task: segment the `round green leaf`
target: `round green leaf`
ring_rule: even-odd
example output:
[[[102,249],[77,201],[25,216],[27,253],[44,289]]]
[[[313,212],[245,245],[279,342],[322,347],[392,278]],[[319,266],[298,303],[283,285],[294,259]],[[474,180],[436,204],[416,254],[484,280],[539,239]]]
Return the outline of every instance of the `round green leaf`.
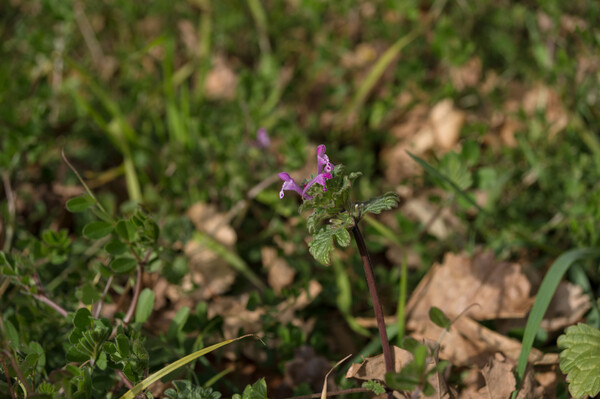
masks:
[[[429,317],[432,322],[438,326],[445,329],[449,327],[450,325],[450,321],[443,311],[436,307],[431,307],[429,313]]]
[[[75,213],[82,212],[86,210],[93,205],[95,201],[88,195],[83,195],[78,197],[73,198],[66,202],[66,207],[68,211]]]
[[[120,274],[124,274],[129,272],[134,269],[137,264],[136,260],[132,258],[115,258],[110,264],[110,268],[116,273]]]
[[[136,228],[132,222],[127,220],[119,220],[115,228],[116,232],[120,236],[125,240],[129,242],[133,241],[135,236]]]
[[[80,329],[84,329],[90,325],[91,323],[91,312],[86,308],[81,308],[76,311],[73,321],[73,322],[76,327]]]
[[[93,239],[98,239],[106,236],[112,232],[113,228],[112,224],[106,222],[100,221],[95,222],[91,222],[84,226],[83,231],[83,235],[88,238]]]
[[[110,254],[113,255],[118,255],[122,254],[127,251],[128,246],[124,243],[118,239],[113,239],[105,245],[104,249]]]
[[[154,293],[150,288],[145,288],[140,294],[136,310],[135,317],[135,321],[138,323],[144,323],[149,317],[152,312],[155,298]]]

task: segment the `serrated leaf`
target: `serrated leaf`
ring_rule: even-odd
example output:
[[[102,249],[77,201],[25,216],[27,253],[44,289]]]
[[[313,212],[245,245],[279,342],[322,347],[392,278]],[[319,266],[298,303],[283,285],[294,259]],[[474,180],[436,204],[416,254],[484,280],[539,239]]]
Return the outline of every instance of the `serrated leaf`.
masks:
[[[149,288],[145,288],[140,294],[135,314],[135,321],[138,323],[144,323],[149,317],[152,312],[154,304],[155,296],[153,291]]]
[[[362,214],[369,213],[378,214],[385,210],[389,210],[397,206],[399,202],[399,195],[393,192],[389,192],[379,197],[374,198],[364,203],[360,203],[358,207],[360,212],[359,218]]]
[[[112,224],[106,222],[100,221],[92,222],[84,226],[83,231],[83,235],[88,238],[93,239],[98,239],[106,236],[112,232],[113,228]]]
[[[438,326],[442,328],[447,329],[450,325],[450,321],[443,311],[436,307],[431,307],[429,311],[429,317],[432,322]]]
[[[136,259],[124,257],[122,258],[116,258],[110,263],[110,267],[115,273],[122,274],[128,273],[136,267],[137,263]]]
[[[384,393],[385,393],[385,388],[379,382],[372,380],[371,380],[364,382],[361,387],[371,390],[375,395],[380,395]]]
[[[560,354],[560,369],[566,374],[570,393],[576,398],[580,398],[587,395],[594,397],[600,393],[600,331],[586,324],[581,323],[567,328],[566,334],[560,336],[557,341],[559,348],[565,348]]]
[[[92,206],[96,202],[88,195],[84,195],[77,197],[73,198],[67,201],[66,205],[66,209],[73,213],[83,212]]]
[[[309,244],[309,251],[314,258],[319,262],[324,265],[330,265],[330,253],[334,250],[333,241],[333,236],[336,231],[329,226],[325,226],[317,233],[313,236],[313,240]]]
[[[344,248],[348,246],[350,244],[350,240],[351,240],[349,232],[344,228],[338,228],[340,229],[336,229],[334,235],[336,239],[337,244]]]
[[[472,184],[472,176],[465,164],[460,159],[457,153],[450,152],[446,154],[440,163],[439,170],[444,175],[458,187],[462,190],[468,189]]]

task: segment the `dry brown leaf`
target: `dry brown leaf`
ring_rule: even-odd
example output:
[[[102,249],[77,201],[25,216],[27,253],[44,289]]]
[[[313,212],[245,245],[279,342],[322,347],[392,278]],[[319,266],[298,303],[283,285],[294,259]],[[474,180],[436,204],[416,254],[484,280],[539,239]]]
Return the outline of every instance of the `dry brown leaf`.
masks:
[[[528,116],[532,116],[538,111],[544,111],[546,120],[549,124],[548,135],[550,138],[565,128],[568,122],[568,115],[557,92],[553,89],[542,84],[538,84],[526,93],[522,101],[522,105],[524,110]]]
[[[277,256],[277,250],[272,247],[261,247],[261,253],[263,265],[268,271],[268,284],[274,289],[275,293],[280,294],[282,289],[283,288],[289,286],[293,281],[295,274],[295,270],[288,265],[284,258]]]
[[[432,128],[435,141],[435,146],[444,153],[452,149],[456,144],[458,142],[459,134],[466,117],[465,113],[455,108],[451,99],[445,99],[434,106],[430,113],[430,123]]]
[[[352,364],[352,365],[347,372],[345,378],[354,378],[360,380],[375,380],[384,381],[386,372],[385,363],[383,354],[367,358],[361,363]],[[414,356],[408,351],[393,345],[394,359],[394,370],[398,372],[415,358]]]
[[[513,372],[514,364],[510,362],[502,355],[498,353],[494,355],[481,371],[483,375],[486,385],[482,390],[485,392],[490,399],[505,399],[509,398],[512,392],[516,387],[516,380]]]
[[[316,392],[322,389],[324,379],[331,367],[330,363],[325,357],[317,355],[312,347],[304,345],[295,350],[293,359],[285,363],[284,383],[291,388],[296,387],[303,383],[309,384],[312,391]],[[327,383],[328,389],[335,390],[335,382],[333,376],[326,379]]]
[[[410,218],[418,221],[425,226],[427,232],[441,240],[446,239],[450,233],[459,234],[464,229],[460,221],[448,207],[439,208],[439,205],[435,206],[428,200],[428,193],[409,199],[402,205],[401,212]]]
[[[198,299],[207,299],[213,296],[225,293],[234,282],[236,273],[223,258],[193,238],[184,245],[184,252],[188,259],[189,273],[182,281],[181,288],[187,291],[193,288],[194,283],[198,288],[193,295]],[[233,251],[237,238],[235,231],[228,223],[227,217],[223,214],[219,213],[214,205],[201,203],[196,203],[189,208],[187,214],[197,230],[211,237],[229,249]]]
[[[482,71],[482,64],[481,59],[477,57],[473,57],[463,65],[450,69],[449,73],[450,79],[455,89],[460,91],[469,88],[474,87],[480,82]]]
[[[446,254],[443,264],[436,264],[422,280],[411,297],[407,305],[407,312],[412,322],[427,319],[429,310],[433,306],[438,307],[451,318],[456,317],[468,308],[467,315],[477,320],[504,318],[517,318],[524,317],[531,306],[533,300],[530,296],[530,283],[521,271],[521,266],[515,263],[497,262],[491,252],[480,252],[471,257],[466,255]]]
[[[181,19],[177,25],[180,33],[181,39],[185,46],[188,53],[194,55],[198,54],[199,48],[199,42],[195,26],[190,20],[185,19]]]
[[[226,100],[230,101],[235,98],[238,80],[237,76],[231,67],[223,57],[218,56],[213,59],[213,64],[212,68],[207,74],[204,87],[207,98],[214,100]]]
[[[420,157],[425,152],[433,149],[442,154],[454,148],[458,142],[459,134],[466,117],[465,113],[454,107],[452,100],[446,99],[439,102],[428,111],[426,107],[422,105],[415,106],[403,119],[401,123],[391,129],[392,134],[399,140],[397,144],[390,148],[382,150],[382,158],[386,166],[386,179],[393,184],[397,184],[407,177],[422,173],[422,169],[406,154],[406,150]]]
[[[568,282],[561,282],[558,287],[549,306],[544,318],[541,323],[541,327],[551,332],[558,331],[581,320],[587,311],[591,308],[591,304],[589,296],[584,293],[581,287]]]

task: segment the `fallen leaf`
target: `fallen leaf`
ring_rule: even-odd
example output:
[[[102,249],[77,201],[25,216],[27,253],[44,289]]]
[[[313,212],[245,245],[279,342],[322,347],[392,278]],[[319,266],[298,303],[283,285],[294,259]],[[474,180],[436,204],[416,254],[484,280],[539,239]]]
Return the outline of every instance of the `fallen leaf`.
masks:
[[[346,374],[345,378],[354,378],[360,380],[374,380],[385,381],[386,368],[383,354],[381,354],[376,356],[367,358],[361,363],[352,364]],[[394,359],[394,371],[398,372],[414,359],[412,353],[396,346],[392,346]]]
[[[458,67],[451,68],[449,72],[450,79],[455,89],[461,91],[467,88],[475,87],[480,82],[482,71],[482,64],[481,59],[477,57],[473,57],[464,64]]]
[[[274,290],[276,294],[280,294],[282,289],[283,288],[289,286],[293,281],[295,274],[295,270],[288,265],[284,258],[277,256],[277,250],[272,247],[261,247],[261,253],[263,265],[268,271],[268,283]]]
[[[430,113],[430,123],[432,128],[435,141],[435,146],[444,153],[448,151],[454,147],[458,141],[460,131],[467,115],[464,112],[457,109],[453,106],[453,101],[449,99],[445,99],[434,106]]]
[[[540,326],[546,330],[552,332],[563,330],[566,327],[575,324],[579,321],[581,321],[586,313],[592,306],[588,295],[584,293],[581,287],[564,281],[559,284],[542,322]]]
[[[237,76],[231,67],[227,62],[224,57],[218,56],[212,60],[212,68],[207,74],[204,88],[207,98],[214,100],[224,100],[231,101],[235,98],[238,80]]]
[[[228,291],[235,279],[236,273],[222,257],[202,243],[195,239],[191,239],[184,245],[184,253],[188,259],[189,273],[182,281],[182,286],[186,287],[188,292],[192,287],[192,283],[198,287],[194,293],[196,299],[204,300],[216,295],[220,295]],[[237,238],[235,231],[228,223],[227,217],[223,214],[218,212],[214,205],[202,203],[196,203],[189,208],[187,214],[197,230],[211,237],[222,245],[233,251]]]
[[[293,359],[285,363],[284,370],[284,384],[291,388],[297,387],[304,382],[309,385],[312,391],[316,392],[322,389],[326,376],[331,367],[330,362],[324,357],[316,354],[313,348],[307,345],[303,345],[295,350]],[[327,378],[327,387],[333,390],[336,386],[333,377]]]
[[[496,261],[491,252],[480,252],[471,257],[465,254],[459,255],[449,253],[445,255],[443,264],[436,264],[421,281],[413,293],[407,305],[407,312],[412,322],[426,319],[430,308],[435,306],[445,312],[448,317],[452,318],[457,316],[469,308],[466,314],[473,319],[480,320],[503,318],[517,318],[524,317],[532,305],[533,300],[530,296],[530,283],[522,272],[520,264]]]

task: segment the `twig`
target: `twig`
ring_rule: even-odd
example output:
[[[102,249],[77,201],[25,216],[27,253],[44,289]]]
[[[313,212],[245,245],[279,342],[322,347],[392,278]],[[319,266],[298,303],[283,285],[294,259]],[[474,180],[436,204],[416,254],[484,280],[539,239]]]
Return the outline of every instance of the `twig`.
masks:
[[[94,318],[98,318],[98,317],[101,312],[104,300],[112,283],[114,276],[111,275],[108,279],[102,295],[94,310],[93,316]]]
[[[148,260],[151,254],[151,249],[149,249],[146,254],[143,260],[138,261],[137,279],[131,304],[123,320],[123,324],[128,324],[132,318],[137,306],[138,301],[142,286],[142,279],[144,267]]]
[[[55,310],[59,313],[64,317],[67,317],[68,313],[65,309],[56,303],[46,296],[42,294],[33,294],[32,292],[32,296],[36,299],[46,304]]]
[[[20,379],[28,395],[26,396],[28,396],[33,393],[32,389],[29,385],[17,363],[13,356],[7,351],[3,349],[2,353],[4,356],[8,358],[19,379]]]
[[[364,239],[358,225],[358,220],[355,220],[355,224],[352,230],[362,261],[366,279],[374,310],[382,346],[385,364],[387,373],[394,371],[392,355],[381,305],[378,296],[372,264]],[[386,390],[388,399],[393,399],[393,393],[390,389]]]
[[[0,361],[2,365],[9,388],[10,394],[11,394],[11,398],[16,399],[16,398],[12,385],[11,378],[8,371],[5,360],[4,356],[0,356]]]
[[[118,369],[115,369],[116,373],[120,378],[124,385],[126,385],[128,389],[132,389],[134,385],[122,371]]]

